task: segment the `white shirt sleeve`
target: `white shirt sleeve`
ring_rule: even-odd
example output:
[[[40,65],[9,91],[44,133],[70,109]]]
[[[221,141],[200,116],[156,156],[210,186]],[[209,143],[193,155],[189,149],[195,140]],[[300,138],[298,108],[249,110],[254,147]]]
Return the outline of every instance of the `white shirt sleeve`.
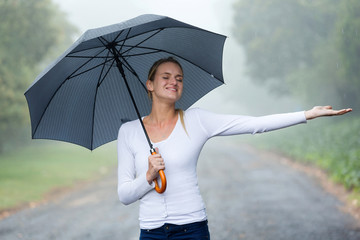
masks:
[[[275,130],[291,126],[298,124],[307,122],[305,116],[304,111],[291,113],[276,114],[257,117],[237,115],[226,115],[218,114],[206,111],[207,110],[198,109],[197,112],[200,124],[204,132],[205,131],[209,138],[215,136],[226,136],[240,134],[253,134],[266,132]]]
[[[121,127],[119,131],[118,138],[117,149],[118,147],[118,193],[119,199],[123,204],[127,205],[134,202],[138,200],[142,197],[148,192],[154,188],[153,184],[151,185],[147,182],[146,177],[146,172],[136,176],[136,172],[134,160],[134,156],[128,146],[126,138],[126,133],[125,128]]]

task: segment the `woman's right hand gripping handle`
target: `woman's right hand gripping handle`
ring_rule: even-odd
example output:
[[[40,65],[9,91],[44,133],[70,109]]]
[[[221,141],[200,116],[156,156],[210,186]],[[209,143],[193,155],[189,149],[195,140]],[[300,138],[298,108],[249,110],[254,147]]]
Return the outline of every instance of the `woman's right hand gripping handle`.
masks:
[[[148,159],[148,163],[149,165],[148,170],[146,175],[147,181],[148,181],[150,185],[153,180],[155,184],[155,190],[159,193],[163,193],[166,189],[166,179],[165,174],[163,170],[165,169],[165,164],[163,159],[160,154],[157,153],[159,149],[155,149],[153,148],[150,150],[151,154]],[[161,184],[161,188],[159,185],[157,181],[158,176],[160,176]]]

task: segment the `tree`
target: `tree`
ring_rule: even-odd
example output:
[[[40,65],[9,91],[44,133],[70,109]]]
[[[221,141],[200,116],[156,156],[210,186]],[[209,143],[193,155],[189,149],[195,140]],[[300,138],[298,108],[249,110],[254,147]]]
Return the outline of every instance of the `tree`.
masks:
[[[358,0],[350,0],[341,2],[341,6],[339,9],[339,15],[336,27],[336,46],[339,52],[339,62],[341,65],[341,76],[344,82],[339,88],[339,91],[342,96],[343,103],[349,106],[353,105],[359,102],[360,82],[360,70],[359,66],[360,60],[360,4]]]
[[[4,145],[18,129],[24,126],[29,118],[25,99],[23,94],[27,87],[39,72],[37,66],[55,49],[70,43],[72,34],[77,30],[66,20],[64,13],[60,12],[56,6],[49,0],[0,0],[0,72],[0,152]]]
[[[312,79],[302,79],[301,75],[316,64],[317,58],[314,54],[317,50],[328,38],[332,36],[333,28],[336,18],[336,6],[338,6],[338,0],[327,0],[313,1],[297,0],[293,1],[281,0],[274,0],[266,1],[256,0],[250,1],[242,0],[238,0],[235,5],[234,34],[239,43],[244,46],[245,52],[247,57],[248,73],[252,79],[258,82],[269,85],[272,90],[279,94],[287,94],[292,93],[298,86],[297,82],[300,78],[301,83],[311,84]],[[300,71],[300,75],[293,74]]]

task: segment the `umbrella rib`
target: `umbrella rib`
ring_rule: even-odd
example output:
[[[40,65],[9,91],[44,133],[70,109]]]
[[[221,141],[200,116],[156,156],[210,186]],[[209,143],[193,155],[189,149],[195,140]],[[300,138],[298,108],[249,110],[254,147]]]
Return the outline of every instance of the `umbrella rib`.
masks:
[[[99,79],[98,86],[100,86],[102,82],[103,82],[110,71],[113,65],[114,65],[115,59],[111,59],[112,61],[112,62],[106,72],[102,78],[103,79]],[[104,69],[105,67],[105,63],[103,66],[103,70]],[[102,69],[102,73],[103,71]],[[101,75],[100,76],[101,78]]]
[[[103,46],[95,46],[93,47],[85,48],[81,50],[71,52],[70,54],[74,54],[82,52],[89,50],[91,50],[99,48],[103,48]],[[72,56],[68,56],[66,57],[70,57]]]
[[[159,33],[164,29],[162,28],[160,29],[148,37],[141,41],[135,45],[133,46],[129,46],[129,49],[125,51],[122,53],[121,54],[121,55],[126,53],[134,49],[135,48],[136,48],[141,44],[150,39]],[[125,44],[121,45],[122,46]]]
[[[109,55],[109,51],[108,53],[105,60],[103,66],[102,64],[102,68],[98,79],[98,85],[99,83],[99,82],[101,79],[102,74],[104,70],[106,64],[105,64],[107,59]]]
[[[96,38],[101,42],[102,45],[103,43],[103,46],[98,46],[87,48],[77,51],[71,52],[73,53],[77,53],[93,49],[105,47],[107,48],[107,46],[109,43],[109,41],[108,41],[102,36]],[[118,35],[114,38],[116,39],[121,35],[124,30],[123,30],[121,31],[120,31]],[[108,44],[106,44],[102,41],[104,41]]]
[[[142,56],[140,55],[154,54],[152,53],[162,52],[159,50],[146,47],[136,47],[138,48],[152,50],[154,51],[135,54],[128,54],[123,57],[125,57]],[[102,59],[106,59],[109,57],[101,56],[92,57],[90,56],[86,56],[74,55],[72,56],[67,56],[70,58],[85,58]]]
[[[125,55],[121,54],[125,57],[139,56],[144,55],[156,53],[161,51],[160,50],[152,48],[146,47],[141,47],[137,46],[136,48],[141,49],[153,50],[154,51],[135,54],[128,54],[124,56]],[[90,56],[72,55],[73,56],[68,56],[66,57],[73,58],[87,58],[102,59],[106,59],[109,57],[107,56],[93,56],[95,57]],[[135,46],[128,45],[124,45],[123,46],[129,47],[133,47]]]
[[[101,48],[105,46],[105,48],[107,44],[103,44],[105,43],[99,39],[102,38],[105,42],[109,43],[108,41],[101,36],[96,38],[99,40],[100,40],[103,45],[104,46],[97,46],[86,48],[76,51],[74,51],[71,53],[69,54],[73,54],[89,50],[99,48]],[[131,37],[126,39],[127,40],[133,38],[134,38],[143,34],[153,31],[157,30],[155,29],[153,29],[153,30],[132,36]],[[164,29],[163,28],[159,30],[154,34],[160,33],[159,32]],[[117,38],[121,35],[119,34],[117,34],[119,35],[115,38]],[[121,41],[117,42],[118,43],[124,40],[119,40]],[[122,31],[123,33],[123,30]]]
[[[79,70],[81,67],[76,70],[76,71],[71,74],[75,75],[71,75],[66,79],[69,79],[74,78],[85,73],[90,71],[100,66],[105,64],[106,63],[112,61],[110,60],[114,60],[110,58],[110,59],[105,60],[105,62],[103,63],[98,64],[94,66],[83,71],[76,74],[75,74],[74,73]],[[89,59],[91,60],[87,61],[87,63],[91,61],[93,59]]]
[[[110,65],[110,66],[103,77],[101,78],[103,79],[99,79],[100,81],[98,83],[98,88],[100,86],[105,79],[108,74],[113,66],[115,62],[115,59],[111,59],[113,60],[111,64]]]
[[[119,34],[113,39],[118,39],[120,36],[125,30],[120,31]],[[125,39],[127,39],[128,35],[129,35],[130,31],[131,28],[130,28],[127,34]],[[102,35],[101,37],[103,38]],[[105,39],[104,38],[104,40],[105,40]],[[108,41],[107,40],[107,42],[108,42]]]
[[[98,53],[94,56],[89,59],[89,60],[84,63],[74,71],[66,78],[68,79],[73,78],[73,74],[74,74],[83,67],[87,64],[97,56],[102,53],[105,49],[104,49]],[[78,73],[77,75],[79,75]]]
[[[129,28],[129,29],[123,42],[125,43],[126,40],[128,40],[128,37],[132,28]],[[122,44],[119,50],[120,51],[121,51],[123,46],[125,45],[123,44]],[[120,35],[119,35],[114,39],[116,40]]]
[[[108,60],[106,59],[103,64],[101,71],[99,75],[98,82],[96,87],[96,91],[95,93],[93,106],[92,117],[91,141],[91,149],[93,149],[94,137],[94,130],[95,126],[94,121],[95,123],[95,116],[96,102],[99,87],[106,77],[115,61],[116,60],[111,58]],[[107,69],[106,73],[102,77],[105,67],[106,63],[111,60],[113,60],[113,61],[108,69]],[[107,59],[109,56],[110,52],[107,53]]]
[[[162,51],[159,50],[155,50],[151,52],[141,53],[135,54],[131,54],[124,56],[124,58],[127,57],[127,58],[131,57],[142,56],[150,54],[152,54],[157,53]]]
[[[106,59],[109,57],[105,56],[107,57],[101,56],[83,56],[77,55],[74,55],[70,56],[66,56],[69,58],[85,58],[100,59]]]

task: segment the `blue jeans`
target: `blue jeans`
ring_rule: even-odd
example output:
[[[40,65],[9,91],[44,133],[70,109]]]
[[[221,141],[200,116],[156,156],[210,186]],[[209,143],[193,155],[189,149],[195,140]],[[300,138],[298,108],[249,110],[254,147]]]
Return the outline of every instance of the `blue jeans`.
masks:
[[[186,240],[200,240],[205,239],[207,240],[211,238],[209,233],[207,221],[203,221],[201,222],[197,222],[183,225],[165,224],[159,228],[148,230],[141,229],[140,236],[140,240]]]

